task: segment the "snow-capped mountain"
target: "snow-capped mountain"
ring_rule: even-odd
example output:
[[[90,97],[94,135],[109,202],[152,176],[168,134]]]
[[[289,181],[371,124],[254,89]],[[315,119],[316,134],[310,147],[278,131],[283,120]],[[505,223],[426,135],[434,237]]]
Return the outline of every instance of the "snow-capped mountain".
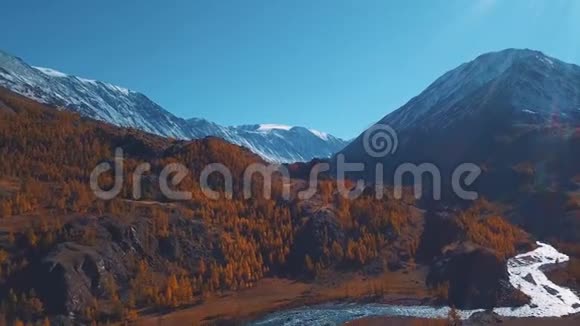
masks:
[[[52,69],[30,66],[21,59],[0,51],[0,86],[46,104],[80,113],[81,115],[120,126],[139,129],[158,135],[180,139],[195,139],[211,136],[219,137],[235,144],[247,147],[268,161],[280,163],[308,161],[314,158],[325,158],[340,150],[346,145],[345,141],[319,131],[298,127],[292,127],[277,125],[263,125],[232,127],[221,126],[203,119],[183,119],[175,116],[141,93],[107,83],[66,74]]]
[[[259,125],[249,125],[232,128],[236,133],[239,145],[244,146],[250,149],[263,157],[273,157],[278,156],[292,158],[284,161],[288,162],[302,162],[309,161],[314,158],[326,158],[331,156],[346,146],[346,142],[328,134],[315,130],[302,127],[293,127],[281,125],[265,124]],[[262,146],[265,142],[269,146]]]
[[[476,114],[478,110],[485,106],[492,96],[509,90],[509,101],[513,108],[512,114],[518,115],[523,119],[548,120],[577,118],[580,113],[579,87],[580,83],[580,67],[550,57],[538,51],[513,49],[484,54],[472,61],[461,65],[440,77],[424,91],[399,109],[383,118],[380,123],[389,125],[397,130],[403,130],[414,127],[429,128],[443,128],[454,123],[454,121]],[[466,103],[461,101],[478,94],[482,92],[478,103]]]
[[[575,164],[580,156],[580,149],[577,145],[580,127],[580,66],[566,63],[537,51],[510,49],[484,54],[444,74],[421,93],[400,108],[381,119],[375,127],[360,135],[339,153],[346,155],[346,162],[365,162],[370,167],[379,162],[385,165],[384,178],[392,178],[394,170],[403,163],[433,163],[443,172],[450,172],[460,164],[468,162],[484,165],[489,173],[505,173],[493,182],[513,182],[521,178],[516,171],[518,166],[526,165],[544,173],[542,183],[550,179],[547,175],[558,176],[563,180],[580,172]],[[397,142],[396,151],[377,158],[369,148],[380,151],[382,139],[386,145],[388,139]],[[381,133],[381,125],[389,125],[396,133],[397,139],[392,134]],[[365,178],[374,180],[374,170],[358,174]],[[500,193],[497,187],[490,186],[494,194]],[[546,167],[560,166],[552,171]]]

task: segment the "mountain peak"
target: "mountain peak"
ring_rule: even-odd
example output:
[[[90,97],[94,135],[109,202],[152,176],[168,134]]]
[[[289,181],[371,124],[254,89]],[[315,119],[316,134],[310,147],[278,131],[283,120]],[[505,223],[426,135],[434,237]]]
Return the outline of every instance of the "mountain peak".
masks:
[[[463,64],[441,76],[419,95],[411,100],[401,108],[386,116],[381,122],[402,130],[416,126],[439,128],[443,128],[462,116],[468,115],[477,107],[482,106],[474,103],[471,107],[459,108],[462,101],[478,92],[483,92],[487,95],[483,98],[489,98],[495,93],[509,90],[513,106],[522,106],[522,110],[537,111],[549,112],[556,104],[559,110],[564,112],[576,107],[576,97],[569,92],[579,91],[577,85],[580,80],[580,67],[566,63],[546,55],[542,52],[528,49],[505,49],[505,50],[483,54],[471,61]]]
[[[339,139],[325,132],[314,129],[296,126],[291,126],[280,124],[257,124],[253,125],[242,125],[234,128],[252,132],[268,133],[275,132],[290,132],[298,134],[307,134],[312,135],[324,141],[328,141],[333,139],[335,140]]]
[[[517,49],[511,48],[504,50],[482,54],[472,61],[473,64],[477,64],[489,66],[496,66],[504,68],[508,68],[514,65],[536,65],[541,64],[548,68],[555,68],[556,66],[569,65],[555,58],[549,56],[540,51],[528,49]]]
[[[381,176],[389,182],[396,182],[393,177],[401,163],[425,163],[434,164],[440,172],[450,177],[460,164],[471,163],[484,167],[489,179],[480,183],[482,187],[490,190],[485,196],[497,196],[505,186],[518,180],[531,180],[530,189],[542,182],[547,186],[556,180],[570,180],[570,175],[576,175],[578,171],[568,167],[576,166],[578,145],[577,129],[580,124],[580,67],[550,57],[538,51],[508,49],[502,51],[485,54],[448,72],[439,78],[421,93],[400,108],[384,117],[378,124],[390,126],[396,133],[397,151],[391,155],[379,157],[373,155],[368,136],[379,136],[393,140],[393,134],[378,133],[381,129],[370,129],[361,134],[340,153],[345,155],[346,161],[371,163],[380,161],[385,167]],[[533,168],[539,174],[524,178],[514,169],[522,163]],[[545,177],[547,166],[565,170],[565,176]],[[374,181],[378,176],[372,171],[364,171],[357,175]],[[524,187],[514,186],[519,192]],[[560,157],[555,161],[550,161],[555,157]]]
[[[533,56],[543,56],[548,57],[542,52],[537,50],[525,48],[521,49],[517,48],[506,48],[506,49],[484,53],[475,58],[474,61],[480,60],[482,59],[494,57],[515,58],[525,58]]]

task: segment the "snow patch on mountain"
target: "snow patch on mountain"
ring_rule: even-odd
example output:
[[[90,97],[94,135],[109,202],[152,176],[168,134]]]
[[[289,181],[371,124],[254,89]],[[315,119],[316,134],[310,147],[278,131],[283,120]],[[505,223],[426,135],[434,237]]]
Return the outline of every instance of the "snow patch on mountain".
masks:
[[[56,70],[48,68],[38,67],[32,67],[38,70],[44,74],[51,77],[62,78],[68,77],[68,75]]]
[[[287,130],[285,131],[292,129],[292,127],[291,126],[276,124],[262,124],[258,127],[257,131],[262,131],[281,130]]]
[[[330,137],[328,133],[327,133],[312,129],[309,129],[309,131],[321,139],[326,140],[330,139],[328,138]]]

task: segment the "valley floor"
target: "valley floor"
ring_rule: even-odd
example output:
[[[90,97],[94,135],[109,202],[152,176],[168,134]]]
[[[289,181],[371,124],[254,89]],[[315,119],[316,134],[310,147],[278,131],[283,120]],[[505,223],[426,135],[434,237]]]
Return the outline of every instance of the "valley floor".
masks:
[[[363,301],[371,299],[378,302],[397,304],[416,304],[433,300],[424,287],[425,270],[420,268],[412,272],[388,272],[374,277],[366,277],[356,274],[352,274],[323,278],[312,283],[308,283],[283,279],[271,278],[263,279],[253,288],[220,296],[208,298],[204,302],[194,306],[162,315],[145,315],[138,321],[138,325],[215,325],[229,322],[252,319],[273,311],[306,305],[337,301]]]
[[[308,283],[284,279],[268,278],[261,281],[254,288],[242,291],[229,293],[208,298],[200,304],[162,315],[148,315],[144,312],[139,325],[172,325],[176,324],[207,325],[237,325],[271,312],[330,302],[369,302],[396,305],[433,305],[435,301],[435,294],[427,292],[424,283],[426,268],[410,265],[407,269],[395,272],[386,272],[370,277],[355,273],[333,273],[323,274],[314,281]],[[580,317],[577,313],[563,318],[516,318],[504,317],[488,312],[477,312],[463,323],[469,325],[491,324],[518,325],[543,325],[547,323],[558,325],[576,325]],[[545,258],[553,258],[555,254],[561,255],[552,247],[538,243],[540,247],[530,252],[512,258],[508,263],[511,267],[511,273],[521,274],[519,268],[530,267],[523,272],[529,277],[532,269]],[[370,317],[347,323],[351,326],[382,325],[446,325],[449,321],[442,319],[428,319],[401,317]],[[540,280],[542,272],[534,274],[534,280]],[[540,293],[532,301],[541,299]],[[540,302],[535,303],[541,306],[532,306],[542,309]],[[547,307],[551,308],[550,302],[546,302]],[[528,265],[519,266],[526,261]],[[291,318],[286,316],[277,318]]]

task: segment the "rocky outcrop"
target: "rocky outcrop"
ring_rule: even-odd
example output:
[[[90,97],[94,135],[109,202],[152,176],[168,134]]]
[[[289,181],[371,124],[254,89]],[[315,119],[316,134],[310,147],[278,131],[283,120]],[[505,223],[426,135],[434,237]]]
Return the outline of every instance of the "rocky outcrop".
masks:
[[[67,314],[81,311],[86,307],[90,307],[95,299],[105,295],[105,283],[108,278],[127,278],[127,269],[120,256],[115,253],[118,249],[111,246],[104,247],[99,250],[71,242],[67,242],[58,245],[42,262],[41,266],[37,271],[39,279],[50,280],[39,285],[39,294],[50,300],[45,300],[48,309],[56,313]]]
[[[199,221],[178,216],[172,216],[169,226],[183,230],[166,237],[156,237],[147,219],[141,218],[129,223],[122,222],[117,218],[110,217],[92,218],[81,218],[64,226],[69,241],[58,243],[37,261],[33,261],[27,270],[27,280],[35,280],[33,287],[46,305],[46,310],[52,314],[71,316],[82,314],[87,307],[92,307],[96,301],[111,297],[111,284],[122,299],[126,298],[129,288],[130,278],[138,261],[146,261],[151,269],[167,274],[170,263],[177,260],[192,271],[198,270],[200,261],[208,256],[219,260],[220,250],[210,249],[215,238],[213,232]],[[92,238],[87,237],[86,230],[91,230]]]
[[[435,259],[431,267],[427,280],[428,285],[433,287],[444,284],[448,284],[448,303],[462,309],[472,309],[483,308],[487,309],[499,306],[518,306],[527,302],[526,297],[510,285],[506,261],[498,256],[495,252],[468,242],[463,242],[445,248],[443,254]]]

